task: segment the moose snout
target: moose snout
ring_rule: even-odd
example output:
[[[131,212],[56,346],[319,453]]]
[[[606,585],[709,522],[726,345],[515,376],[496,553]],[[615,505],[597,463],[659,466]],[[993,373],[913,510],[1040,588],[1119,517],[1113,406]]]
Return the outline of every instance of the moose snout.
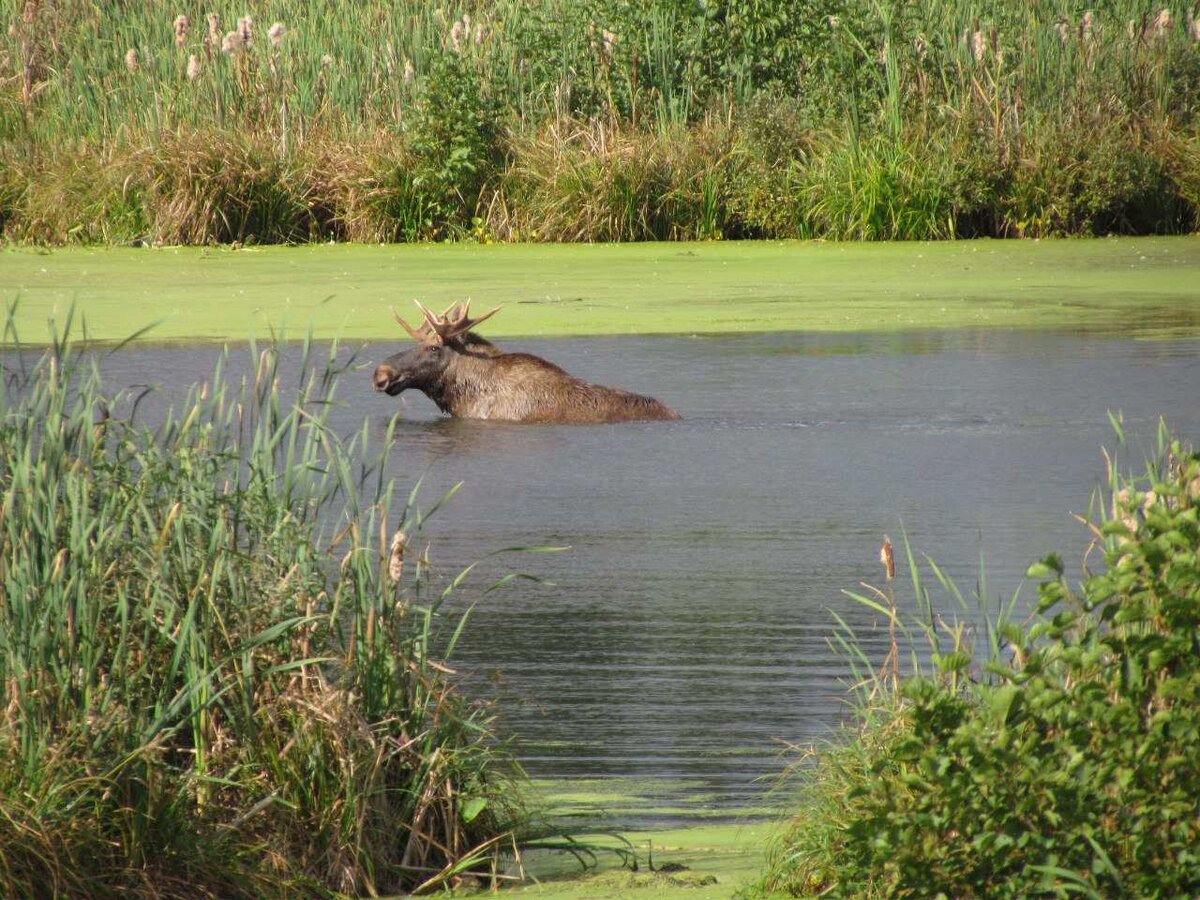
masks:
[[[397,372],[391,367],[386,364],[380,364],[375,370],[373,378],[375,389],[380,392],[385,392],[397,376]]]

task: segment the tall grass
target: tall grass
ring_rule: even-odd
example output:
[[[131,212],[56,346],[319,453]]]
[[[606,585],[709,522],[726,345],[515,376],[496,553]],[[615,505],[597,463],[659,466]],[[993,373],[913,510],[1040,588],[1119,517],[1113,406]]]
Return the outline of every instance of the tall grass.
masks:
[[[5,896],[266,896],[376,893],[435,886],[469,870],[486,874],[519,819],[510,763],[491,738],[488,712],[456,694],[445,663],[466,617],[452,609],[451,591],[435,591],[416,545],[421,516],[385,476],[383,453],[370,451],[368,426],[344,442],[327,425],[345,364],[305,343],[300,372],[285,371],[276,348],[251,349],[255,370],[239,383],[224,374],[228,358],[153,430],[137,424],[138,395],[106,392],[93,361],[61,338],[38,360],[7,350],[0,397],[0,889]]]
[[[695,5],[662,0],[641,4],[472,0],[448,7],[425,0],[378,0],[332,7],[310,0],[280,0],[256,6],[249,26],[242,6],[158,0],[136,6],[33,0],[12,6],[0,42],[0,166],[18,172],[16,192],[0,180],[0,217],[10,238],[53,242],[120,240],[144,220],[143,237],[158,241],[297,241],[331,238],[405,240],[475,237],[566,239],[785,236],[885,238],[1183,231],[1200,223],[1190,172],[1177,148],[1194,138],[1200,82],[1200,29],[1192,6],[1175,1],[1150,10],[1132,0],[1116,0],[1093,10],[1068,0],[1030,6],[881,0],[793,5],[727,0]],[[806,157],[805,176],[762,153],[750,122],[765,101],[806,123],[795,147]],[[616,161],[593,139],[597,122],[634,145],[667,141],[680,148],[664,185],[661,154],[633,155],[615,190],[608,176]],[[97,186],[55,212],[49,208],[61,173],[90,169],[119,172],[120,203]],[[715,180],[705,155],[721,122],[745,164]],[[232,163],[220,177],[196,158],[205,143]],[[701,185],[703,203],[662,201],[686,184]],[[552,221],[539,229],[520,213],[533,196]],[[614,191],[629,194],[627,223],[613,226]],[[246,185],[246,210],[235,209],[228,192]],[[766,198],[777,198],[784,215],[771,215]],[[381,155],[400,164],[380,173]]]
[[[1200,455],[1169,440],[1164,430],[1161,454],[1140,478],[1123,475],[1110,460],[1109,487],[1088,524],[1094,540],[1078,587],[1069,584],[1062,560],[1053,554],[1028,570],[1040,582],[1036,611],[1025,622],[1016,621],[1012,604],[955,623],[936,614],[910,551],[915,611],[911,618],[897,611],[890,588],[857,597],[890,623],[894,651],[880,670],[850,629],[842,629],[841,644],[859,665],[858,728],[846,743],[813,753],[804,769],[802,810],[773,849],[764,887],[798,896],[1192,896],[1200,889],[1200,868],[1193,850],[1200,835],[1195,814],[1200,756],[1198,605],[1200,598]],[[930,563],[941,585],[962,603],[959,589]],[[914,648],[910,660],[899,658],[904,646]]]

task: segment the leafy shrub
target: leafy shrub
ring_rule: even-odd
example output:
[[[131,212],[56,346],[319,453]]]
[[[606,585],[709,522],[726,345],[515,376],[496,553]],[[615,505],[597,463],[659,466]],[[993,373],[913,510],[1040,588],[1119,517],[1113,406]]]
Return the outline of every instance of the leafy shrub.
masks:
[[[798,99],[777,90],[760,91],[741,111],[736,121],[735,150],[737,164],[734,168],[731,192],[731,237],[772,238],[797,237],[803,216],[805,170],[811,158],[815,141],[815,134],[805,109]]]
[[[775,851],[766,885],[800,896],[1029,896],[1042,894],[1104,896],[1194,896],[1200,889],[1200,821],[1196,814],[1200,783],[1200,457],[1174,443],[1161,466],[1140,481],[1113,478],[1112,516],[1102,516],[1091,528],[1104,553],[1104,566],[1072,589],[1056,556],[1029,570],[1041,583],[1036,617],[1028,628],[1001,621],[990,661],[974,661],[968,642],[956,640],[953,650],[932,655],[932,671],[904,679],[857,742],[825,755],[807,777],[814,799],[810,815],[797,818]]]
[[[396,170],[391,181],[406,212],[413,205],[424,210],[425,238],[451,235],[469,228],[486,185],[492,180],[501,163],[499,109],[473,61],[464,54],[445,52],[434,57],[430,72],[423,76],[418,101],[404,128],[412,160],[411,172]]]

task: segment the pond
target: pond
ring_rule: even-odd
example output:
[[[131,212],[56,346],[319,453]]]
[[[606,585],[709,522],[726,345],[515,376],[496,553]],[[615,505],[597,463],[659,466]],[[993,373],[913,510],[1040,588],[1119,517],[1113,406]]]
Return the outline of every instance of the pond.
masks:
[[[1132,440],[1123,454],[1137,469],[1153,447],[1160,415],[1184,438],[1200,439],[1200,341],[1130,341],[1082,334],[992,330],[845,336],[788,333],[742,336],[505,340],[502,345],[544,355],[582,377],[655,395],[684,415],[680,422],[588,427],[525,426],[446,420],[419,394],[390,398],[371,392],[368,367],[342,385],[336,423],[349,434],[367,421],[380,438],[398,415],[393,473],[405,486],[421,479],[425,509],[461,480],[462,490],[427,524],[435,570],[446,579],[494,549],[521,544],[566,545],[564,553],[492,557],[473,576],[456,603],[479,601],[455,661],[477,689],[500,699],[501,722],[528,771],[537,778],[633,778],[673,818],[728,813],[754,804],[787,759],[781,750],[827,736],[845,715],[847,665],[829,646],[834,610],[860,628],[873,654],[880,655],[887,633],[841,592],[884,580],[877,553],[885,534],[936,560],[969,593],[984,560],[989,598],[1012,596],[1030,562],[1058,550],[1076,574],[1088,535],[1071,514],[1085,514],[1103,474],[1102,448],[1116,443],[1107,412],[1121,412]],[[134,348],[108,358],[106,384],[161,383],[165,401],[212,372],[212,348]],[[550,583],[519,581],[479,599],[479,589],[515,569]],[[361,350],[366,365],[396,349],[390,344]],[[913,593],[902,570],[896,591],[903,605]]]

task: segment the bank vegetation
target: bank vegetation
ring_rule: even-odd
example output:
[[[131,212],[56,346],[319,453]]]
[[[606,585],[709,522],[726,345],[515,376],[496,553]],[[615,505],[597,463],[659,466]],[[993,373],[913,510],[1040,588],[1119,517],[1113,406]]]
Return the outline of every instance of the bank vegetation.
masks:
[[[578,0],[481,0],[446,5],[424,0],[378,0],[349,4],[288,0],[245,7],[230,3],[16,0],[6,5],[0,40],[0,228],[8,240],[53,244],[467,240],[546,241],[755,238],[905,239],[1190,232],[1200,223],[1200,27],[1194,6],[1173,2],[1152,8],[1132,0],[990,4],[862,0],[797,4],[738,0],[659,0],[631,5]]]
[[[1052,555],[1029,570],[1040,583],[1035,611],[1027,619],[1012,605],[976,609],[934,565],[932,573],[964,607],[958,622],[936,612],[912,554],[899,566],[913,571],[911,592],[891,583],[859,598],[892,624],[893,652],[881,668],[861,654],[853,634],[843,629],[843,644],[860,662],[859,723],[846,742],[819,750],[800,767],[803,792],[798,814],[773,848],[763,888],[796,896],[849,897],[1180,897],[1200,893],[1200,820],[1196,816],[1200,783],[1200,455],[1164,438],[1158,461],[1137,479],[1111,471],[1108,487],[1088,526],[1093,542],[1079,569]]]

